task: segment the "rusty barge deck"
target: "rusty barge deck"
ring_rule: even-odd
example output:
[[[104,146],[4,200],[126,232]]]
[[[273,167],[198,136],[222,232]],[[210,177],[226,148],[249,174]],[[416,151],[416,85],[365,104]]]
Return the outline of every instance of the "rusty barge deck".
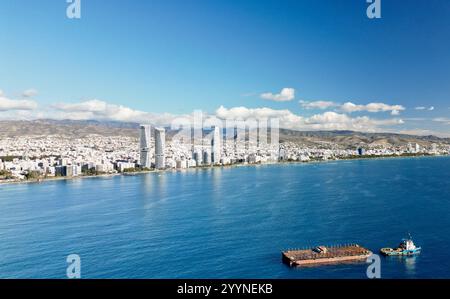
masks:
[[[283,262],[292,267],[301,266],[311,266],[321,264],[345,263],[365,260],[373,253],[367,249],[362,247],[357,244],[351,244],[349,245],[327,246],[320,246],[308,249],[295,249],[284,251],[282,253]]]

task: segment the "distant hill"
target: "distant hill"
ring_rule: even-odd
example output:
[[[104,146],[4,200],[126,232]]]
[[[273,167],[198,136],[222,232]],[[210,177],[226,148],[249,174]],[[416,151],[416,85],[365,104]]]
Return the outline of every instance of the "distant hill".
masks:
[[[0,121],[0,138],[5,137],[36,136],[59,135],[74,138],[79,138],[94,134],[102,136],[126,136],[138,138],[139,134],[139,123],[128,123],[118,122],[89,120],[85,121],[63,120],[46,120],[20,121]],[[342,147],[373,146],[395,146],[404,145],[408,143],[417,143],[423,146],[428,146],[434,143],[445,143],[450,145],[450,138],[441,138],[434,136],[417,136],[401,134],[385,133],[367,133],[348,131],[299,131],[284,129],[280,129],[280,142],[292,142],[308,146],[320,146],[326,144],[338,144]],[[169,140],[177,131],[168,130],[166,135]]]
[[[350,131],[298,131],[282,129],[280,131],[280,140],[285,142],[288,141],[296,143],[301,143],[307,145],[314,145],[321,144],[325,142],[343,145],[349,147],[355,147],[364,145],[375,146],[400,146],[409,143],[417,143],[423,146],[428,146],[434,143],[441,143],[450,144],[450,138],[441,138],[434,136],[419,136],[402,134],[388,133],[366,133]]]
[[[84,137],[91,134],[95,134],[103,136],[138,136],[137,126],[139,125],[130,123],[110,122],[89,121],[55,120],[36,120],[32,121],[0,121],[0,137],[40,136],[54,135],[58,135],[70,137]]]

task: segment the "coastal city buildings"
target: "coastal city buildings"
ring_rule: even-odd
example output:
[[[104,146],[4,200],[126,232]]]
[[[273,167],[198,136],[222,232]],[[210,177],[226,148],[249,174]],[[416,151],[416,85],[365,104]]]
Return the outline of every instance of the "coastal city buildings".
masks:
[[[198,136],[190,144],[167,138],[165,128],[154,128],[149,125],[140,125],[139,130],[139,137],[113,136],[109,137],[94,135],[77,138],[73,138],[56,135],[42,136],[5,137],[0,139],[0,181],[21,180],[39,177],[74,177],[92,175],[122,173],[156,169],[185,169],[195,167],[209,167],[215,165],[252,164],[284,162],[303,162],[352,158],[415,155],[449,155],[449,145],[445,143],[410,143],[394,146],[384,144],[362,145],[351,148],[341,144],[324,141],[315,145],[298,142],[285,141],[273,144],[245,137],[245,133],[232,128],[228,137],[219,127],[213,127],[212,131]]]
[[[140,149],[140,164],[142,167],[149,168],[151,167],[151,157],[150,153],[151,145],[151,126],[149,125],[141,125],[140,128],[140,143],[139,141]]]
[[[222,149],[221,144],[222,135],[221,131],[219,127],[215,126],[213,129],[213,137],[211,142],[212,154],[212,161],[215,165],[220,164],[221,158],[221,153]]]
[[[163,169],[166,167],[165,158],[165,129],[163,128],[155,128],[155,168],[158,169]]]

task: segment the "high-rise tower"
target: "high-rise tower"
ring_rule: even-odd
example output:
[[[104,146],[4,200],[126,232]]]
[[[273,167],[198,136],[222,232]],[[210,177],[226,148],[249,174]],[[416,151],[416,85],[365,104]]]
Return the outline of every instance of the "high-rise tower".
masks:
[[[155,168],[160,169],[164,169],[165,167],[165,153],[164,155],[165,147],[165,129],[163,128],[155,128]]]
[[[151,126],[149,125],[141,125],[140,128],[140,144],[139,148],[140,154],[140,166],[146,168],[150,168],[151,166],[151,157],[150,153],[151,141]]]
[[[213,136],[211,141],[212,161],[213,164],[218,164],[220,163],[221,155],[221,139],[222,135],[220,131],[220,128],[216,126],[214,126],[213,129]]]

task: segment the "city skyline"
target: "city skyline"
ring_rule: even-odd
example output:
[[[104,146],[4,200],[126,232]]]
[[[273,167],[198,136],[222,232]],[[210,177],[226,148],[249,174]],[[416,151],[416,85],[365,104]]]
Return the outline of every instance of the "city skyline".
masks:
[[[190,116],[198,108],[221,119],[270,117],[279,118],[281,127],[299,130],[350,130],[366,132],[392,132],[449,137],[450,116],[449,97],[450,61],[447,54],[450,50],[449,35],[450,12],[444,1],[436,1],[433,6],[415,0],[407,7],[396,1],[383,2],[381,19],[371,20],[366,17],[367,1],[287,1],[282,4],[272,1],[223,2],[193,1],[188,4],[182,1],[157,1],[107,5],[102,1],[82,1],[82,18],[70,21],[65,15],[66,1],[3,1],[0,11],[0,32],[6,42],[0,58],[0,120],[60,119],[132,121],[166,127],[174,118]],[[21,22],[22,18],[28,19],[27,25]]]
[[[73,138],[61,135],[8,137],[0,139],[0,183],[41,180],[50,178],[104,175],[157,170],[185,169],[189,168],[253,164],[267,164],[289,162],[302,162],[335,160],[360,158],[418,156],[445,156],[449,154],[449,141],[442,139],[430,139],[425,137],[421,139],[399,140],[396,145],[383,142],[383,138],[369,143],[357,142],[352,146],[321,140],[306,139],[295,141],[273,142],[272,135],[270,143],[263,140],[269,134],[260,128],[255,136],[246,131],[227,128],[234,132],[234,136],[220,134],[219,127],[215,126],[209,133],[196,136],[192,141],[172,137],[166,141],[165,129],[142,124],[138,129],[139,138],[127,136],[104,136],[93,134],[83,137]]]

